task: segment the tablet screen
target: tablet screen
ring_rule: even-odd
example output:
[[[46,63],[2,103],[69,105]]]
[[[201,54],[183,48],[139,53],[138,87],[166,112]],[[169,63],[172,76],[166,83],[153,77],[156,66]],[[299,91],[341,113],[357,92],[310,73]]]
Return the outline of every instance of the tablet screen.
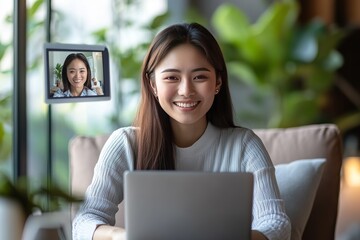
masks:
[[[107,48],[101,45],[64,44],[54,43],[47,43],[44,45],[45,67],[45,102],[50,104],[55,103],[83,102],[92,101],[99,101],[110,100],[110,88],[109,65],[109,54]]]

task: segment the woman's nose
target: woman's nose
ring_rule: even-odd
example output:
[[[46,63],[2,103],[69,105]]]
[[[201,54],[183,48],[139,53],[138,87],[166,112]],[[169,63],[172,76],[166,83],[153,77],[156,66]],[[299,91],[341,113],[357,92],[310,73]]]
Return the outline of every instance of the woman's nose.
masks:
[[[191,79],[184,79],[182,80],[181,80],[178,93],[182,96],[189,97],[195,94],[193,82],[192,83]]]

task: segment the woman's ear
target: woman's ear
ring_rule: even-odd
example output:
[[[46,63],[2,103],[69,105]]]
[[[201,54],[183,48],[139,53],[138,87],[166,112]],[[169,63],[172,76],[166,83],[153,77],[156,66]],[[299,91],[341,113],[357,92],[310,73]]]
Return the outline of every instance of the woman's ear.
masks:
[[[152,89],[155,96],[157,97],[157,90],[155,82],[156,81],[150,80],[150,84]]]
[[[217,78],[216,83],[216,92],[217,94],[220,90],[222,84],[222,80],[219,76],[219,78]]]
[[[219,87],[222,85],[222,81],[221,77],[218,77],[216,82],[216,86]]]

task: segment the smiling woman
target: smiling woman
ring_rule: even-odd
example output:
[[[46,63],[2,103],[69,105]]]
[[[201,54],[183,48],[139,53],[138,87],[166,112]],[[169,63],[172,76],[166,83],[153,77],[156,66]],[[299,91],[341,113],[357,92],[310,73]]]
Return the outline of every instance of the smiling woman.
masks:
[[[118,204],[124,199],[123,179],[125,171],[142,170],[167,170],[217,172],[250,172],[254,174],[254,188],[252,230],[252,240],[284,240],[290,237],[290,222],[285,212],[284,203],[280,196],[272,162],[262,142],[252,130],[234,125],[231,99],[225,62],[220,48],[212,34],[199,23],[171,25],[160,32],[153,40],[143,62],[141,76],[141,98],[134,124],[114,131],[105,144],[100,154],[91,184],[87,191],[85,200],[73,222],[73,239],[124,239],[125,229],[113,227]],[[175,222],[168,222],[169,226],[176,226]],[[155,238],[150,231],[149,238]],[[193,238],[202,239],[199,235]],[[188,232],[189,228],[182,231]]]
[[[68,55],[64,62],[62,70],[62,75],[63,89],[59,89],[55,92],[53,97],[63,97],[84,96],[94,96],[98,94],[95,91],[91,90],[91,71],[89,63],[84,54],[80,53],[73,53]]]

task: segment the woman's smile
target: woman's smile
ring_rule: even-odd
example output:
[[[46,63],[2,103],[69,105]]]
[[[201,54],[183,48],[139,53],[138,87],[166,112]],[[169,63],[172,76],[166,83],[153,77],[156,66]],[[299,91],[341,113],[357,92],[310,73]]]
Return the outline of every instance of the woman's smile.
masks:
[[[175,105],[183,109],[193,109],[197,107],[200,102],[201,101],[197,101],[193,102],[174,102]]]
[[[74,59],[69,65],[67,69],[67,74],[70,84],[75,88],[80,88],[82,89],[87,78],[87,69],[84,63],[79,59]]]

